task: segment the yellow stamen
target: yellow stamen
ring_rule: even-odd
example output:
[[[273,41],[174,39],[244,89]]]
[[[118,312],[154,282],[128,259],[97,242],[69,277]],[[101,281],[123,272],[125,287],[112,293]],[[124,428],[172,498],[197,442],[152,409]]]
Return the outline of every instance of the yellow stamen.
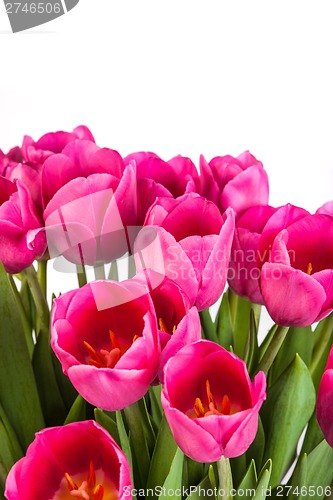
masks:
[[[163,319],[161,318],[160,317],[158,321],[159,325],[159,329],[163,332],[168,333],[167,327]]]
[[[205,410],[201,400],[198,396],[195,400],[194,406],[194,410],[198,418],[203,417],[205,414]]]
[[[311,261],[310,263],[309,261],[307,269],[307,274],[310,275],[311,275],[313,268]]]
[[[90,462],[88,477],[88,480],[83,480],[80,486],[76,484],[68,473],[65,473],[65,477],[67,482],[67,486],[71,496],[77,498],[84,500],[103,500],[104,496],[104,487],[100,484],[96,484],[96,477],[95,468],[93,462]]]
[[[140,337],[138,335],[134,335],[132,342],[133,343]]]
[[[110,339],[112,348],[116,348],[120,349],[120,346],[115,333],[110,329],[109,332]]]
[[[65,477],[67,482],[67,484],[69,491],[75,490],[79,488],[78,487],[74,481],[72,479],[68,473],[65,473]]]
[[[209,407],[210,403],[214,403],[213,404],[216,409],[216,403],[214,399],[213,395],[211,391],[210,384],[209,380],[207,378],[206,383],[206,392],[208,405]]]

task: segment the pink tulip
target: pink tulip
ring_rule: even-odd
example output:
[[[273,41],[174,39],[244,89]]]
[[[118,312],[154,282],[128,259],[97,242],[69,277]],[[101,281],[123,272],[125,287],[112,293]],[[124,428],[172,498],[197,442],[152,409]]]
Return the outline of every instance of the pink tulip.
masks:
[[[22,157],[21,148],[17,146],[11,149],[7,154],[4,154],[2,150],[0,148],[0,175],[5,176],[5,172],[8,167],[14,165],[23,161]]]
[[[258,422],[258,413],[265,398],[266,380],[263,372],[258,373],[252,383],[244,362],[236,356],[213,342],[205,340],[200,340],[185,347],[166,363],[164,384],[161,398],[166,417],[175,440],[184,453],[194,460],[200,462],[213,462],[219,460],[223,455],[227,458],[237,457],[245,452],[253,441],[257,432]]]
[[[178,284],[188,296],[191,304],[195,304],[199,310],[203,310],[217,301],[223,291],[226,281],[231,247],[234,230],[234,213],[230,208],[223,217],[213,203],[194,193],[189,193],[177,199],[163,198],[158,199],[148,213],[145,224],[148,225],[139,233],[135,247],[135,258],[138,271],[148,267],[166,275]],[[154,240],[147,244],[147,237],[150,237],[152,229],[156,235]]]
[[[263,167],[262,163],[247,151],[235,158],[229,155],[215,157],[208,163],[202,155],[200,162],[200,168],[202,180],[202,195],[214,202],[220,209],[222,213],[230,206],[239,214],[250,207],[257,205],[266,205],[268,201],[269,188],[267,174]]]
[[[146,287],[134,281],[129,280],[122,283],[111,281],[95,281],[81,288],[64,294],[54,301],[51,323],[51,345],[62,365],[63,370],[79,393],[89,402],[94,405],[110,411],[121,409],[133,403],[142,397],[157,374],[160,350],[156,319],[153,306],[149,297]]]
[[[19,181],[14,183],[0,176],[0,260],[8,273],[17,273],[30,266],[35,259],[41,257],[44,253],[46,249],[46,243],[45,238],[42,234],[35,238],[30,235],[43,226],[29,192],[25,185]]]
[[[199,177],[196,167],[190,159],[179,155],[166,162],[154,153],[148,152],[137,152],[129,155],[124,159],[126,166],[130,161],[135,161],[137,170],[138,179],[151,179],[163,186],[175,197],[179,196],[187,192],[199,191]]]
[[[129,463],[125,455],[110,435],[96,421],[89,420],[58,427],[48,428],[37,433],[35,439],[28,449],[25,457],[18,461],[10,471],[6,481],[5,494],[7,500],[61,500],[77,498],[88,500],[117,499],[132,498],[131,491],[132,487]]]
[[[164,367],[169,358],[173,356],[183,347],[188,344],[195,342],[201,338],[201,327],[199,315],[196,307],[191,307],[188,297],[176,283],[167,277],[148,269],[136,275],[133,279],[146,285],[153,303],[158,324],[161,349],[161,355],[158,373],[158,380],[163,383],[163,373]]]
[[[318,421],[325,438],[329,445],[333,448],[333,346],[332,346],[328,359],[326,367],[321,380],[318,392],[316,412],[317,418]]]
[[[324,214],[328,215],[333,216],[333,200],[328,202],[327,202],[319,208],[316,212],[318,214]]]
[[[278,208],[274,208],[267,205],[252,207],[243,213],[236,223],[236,228],[231,255],[228,277],[228,281],[230,286],[235,293],[250,300],[255,303],[263,304],[264,300],[261,293],[260,284],[260,279],[261,269],[264,263],[269,259],[274,239],[280,231],[291,225],[293,223],[309,214],[306,210],[289,204]]]
[[[303,217],[290,225],[277,234],[273,241],[272,249],[268,261],[264,263],[261,273],[261,289],[265,305],[273,320],[280,325],[293,326],[306,326],[318,321],[329,314],[333,309],[333,218],[327,215],[317,214]]]
[[[67,144],[77,139],[82,139],[94,142],[94,138],[89,129],[85,126],[78,126],[71,132],[66,132],[60,131],[47,133],[35,142],[30,136],[24,136],[22,147],[23,162],[34,165],[42,165],[46,159],[54,154],[61,153]]]

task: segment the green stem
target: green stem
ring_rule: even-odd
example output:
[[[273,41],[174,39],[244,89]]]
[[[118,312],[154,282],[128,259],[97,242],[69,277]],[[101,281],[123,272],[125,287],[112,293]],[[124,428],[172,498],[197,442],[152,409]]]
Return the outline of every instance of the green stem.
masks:
[[[44,261],[38,261],[37,275],[39,283],[40,283],[40,287],[45,297],[47,297],[47,262],[46,260]]]
[[[14,280],[12,275],[8,274],[8,278],[13,291],[21,318],[24,331],[28,349],[31,358],[32,357],[34,346],[32,335],[31,327],[27,317],[25,309],[24,309],[20,293],[18,291]]]
[[[232,476],[231,469],[229,459],[222,456],[220,460],[217,463],[217,468],[219,480],[219,499],[224,500],[228,500],[232,499],[231,490],[232,492],[233,486]]]
[[[105,274],[105,269],[103,264],[98,264],[94,266],[94,272],[96,281],[97,280],[104,280],[106,279]]]
[[[84,266],[78,265],[76,267],[77,271],[77,273],[78,283],[80,288],[87,284],[87,280],[86,273]]]
[[[135,258],[131,255],[129,255],[128,258],[128,279],[129,279],[135,276],[136,272],[136,267],[134,259]]]
[[[50,314],[46,298],[40,285],[38,278],[37,273],[33,266],[29,266],[31,267],[26,268],[24,272],[29,286],[38,312],[38,316],[40,323],[40,330],[48,335],[49,329]],[[35,332],[38,334],[38,331]]]
[[[314,349],[313,355],[309,369],[311,375],[313,375],[328,345],[331,341],[331,339],[333,328],[333,312],[328,317],[323,320],[323,330],[321,333],[320,338]]]
[[[108,279],[112,280],[119,281],[118,267],[117,262],[116,260],[111,263],[111,265],[110,270],[108,275]]]
[[[262,371],[267,375],[268,372],[275,359],[284,340],[289,330],[289,327],[285,327],[279,325],[261,360],[260,360],[257,372]]]

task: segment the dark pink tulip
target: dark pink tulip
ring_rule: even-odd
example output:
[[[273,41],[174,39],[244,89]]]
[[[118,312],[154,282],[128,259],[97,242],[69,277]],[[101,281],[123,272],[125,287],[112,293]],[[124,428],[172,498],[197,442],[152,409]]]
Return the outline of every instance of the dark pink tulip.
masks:
[[[328,202],[327,202],[319,208],[316,212],[318,214],[324,214],[328,215],[333,216],[333,200]]]
[[[159,381],[163,383],[163,373],[164,367],[169,358],[173,356],[183,347],[188,344],[195,342],[201,338],[201,327],[199,315],[196,307],[191,307],[188,297],[176,283],[167,277],[149,269],[137,274],[133,279],[138,281],[146,285],[153,302],[156,316],[158,323],[161,351],[161,356],[159,365],[158,376]]]
[[[265,305],[273,320],[280,325],[293,326],[306,326],[318,321],[329,314],[333,309],[333,218],[327,215],[317,214],[303,217],[282,230],[274,239],[268,262],[264,263],[261,273],[261,289]]]
[[[58,427],[47,428],[37,433],[35,439],[28,449],[25,457],[18,461],[10,471],[6,481],[5,494],[7,500],[61,500],[79,498],[86,500],[121,499],[132,498],[131,489],[132,489],[130,468],[126,456],[106,430],[94,421],[89,420]]]
[[[133,403],[142,397],[157,374],[160,354],[160,348],[154,309],[145,286],[133,281],[129,280],[122,283],[111,281],[95,281],[81,288],[64,294],[55,300],[51,322],[51,345],[62,365],[63,370],[79,393],[89,402],[94,405],[110,411],[121,409]]]
[[[306,210],[289,204],[276,208],[267,205],[252,207],[245,211],[236,222],[236,228],[231,255],[228,277],[229,284],[233,291],[241,296],[246,298],[255,303],[262,304],[264,303],[260,287],[260,275],[262,266],[269,258],[274,239],[279,232],[298,220],[310,214]]]
[[[200,340],[190,345],[186,346],[167,362],[164,372],[165,376],[162,394],[162,403],[166,416],[174,437],[178,445],[186,455],[198,462],[213,462],[219,460],[223,455],[227,458],[237,457],[245,452],[253,441],[257,431],[259,410],[265,398],[266,380],[263,372],[259,372],[252,383],[248,374],[245,363],[235,355],[216,344],[206,340]]]
[[[167,161],[164,161],[154,153],[148,152],[138,152],[130,154],[124,160],[126,164],[134,160],[137,168],[137,175],[138,179],[151,179],[165,187],[175,198],[187,192],[199,191],[199,177],[196,167],[190,159],[179,155]]]
[[[35,238],[33,235],[34,231],[42,227],[42,222],[40,219],[29,192],[25,185],[19,181],[14,183],[0,176],[0,260],[8,273],[17,273],[30,266],[35,259],[41,257],[44,253],[46,249],[46,243],[45,238],[42,234]]]
[[[329,445],[333,448],[333,348],[332,346],[328,359],[326,367],[321,380],[318,392],[316,412],[317,418],[318,421],[325,438]]]
[[[200,167],[202,183],[202,187],[201,194],[215,203],[223,213],[230,206],[239,214],[250,207],[257,205],[266,205],[268,201],[269,190],[267,174],[263,167],[262,163],[247,151],[235,158],[229,155],[215,157],[208,163],[203,156],[200,159]]]
[[[167,276],[177,283],[185,292],[188,296],[192,305],[196,305],[199,310],[203,310],[217,301],[223,291],[226,281],[231,247],[234,230],[234,212],[230,209],[222,216],[215,204],[194,193],[189,193],[175,200],[170,198],[159,198],[148,213],[145,224],[152,227],[146,227],[140,232],[136,241],[135,254],[137,269],[150,268]],[[146,239],[153,229],[156,234],[155,239],[148,245]]]
[[[23,161],[22,157],[21,148],[17,146],[11,149],[7,154],[4,154],[2,150],[0,148],[0,175],[5,176],[5,172],[7,168]]]
[[[54,154],[61,153],[67,144],[77,139],[88,140],[94,142],[94,138],[89,129],[85,126],[78,126],[71,132],[60,131],[47,133],[35,142],[30,136],[24,136],[22,147],[22,153],[24,162],[29,164],[38,165],[42,165],[46,159]]]

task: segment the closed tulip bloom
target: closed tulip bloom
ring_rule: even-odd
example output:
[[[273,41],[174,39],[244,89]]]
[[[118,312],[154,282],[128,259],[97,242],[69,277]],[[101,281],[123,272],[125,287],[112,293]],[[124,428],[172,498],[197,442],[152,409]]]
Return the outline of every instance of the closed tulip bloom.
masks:
[[[40,219],[30,194],[26,186],[19,181],[14,183],[0,176],[0,260],[8,273],[17,273],[30,266],[35,259],[41,257],[44,253],[46,249],[46,243],[45,236],[42,234],[37,237],[31,236],[35,230],[38,230],[44,225]]]
[[[223,213],[229,207],[233,208],[238,215],[253,205],[267,205],[269,192],[268,177],[261,162],[256,159],[248,150],[235,158],[229,155],[225,156],[218,156],[214,158],[208,163],[202,155],[200,162],[200,167],[202,183],[201,190],[201,194],[215,203]]]
[[[215,303],[222,293],[226,282],[232,241],[234,233],[234,212],[230,209],[222,216],[215,204],[194,193],[189,193],[175,200],[168,198],[159,198],[149,211],[145,223],[146,227],[140,232],[136,241],[135,252],[136,264],[138,269],[151,268],[158,272],[163,273],[177,283],[189,297],[191,304],[202,310]],[[156,238],[148,246],[147,241],[152,230],[155,231]]]
[[[10,471],[6,481],[5,494],[7,500],[69,500],[76,498],[87,500],[112,500],[128,498],[132,498],[131,491],[132,487],[129,463],[125,455],[110,435],[96,421],[88,420],[87,421],[72,423],[64,426],[45,429],[37,433],[35,439],[28,449],[25,457],[18,461]]]
[[[185,347],[166,363],[164,383],[162,394],[162,403],[166,417],[176,442],[183,452],[192,459],[199,462],[213,462],[218,460],[223,456],[227,458],[237,457],[245,452],[253,441],[257,432],[258,422],[258,413],[266,395],[266,380],[263,372],[259,372],[252,383],[248,374],[245,363],[235,355],[227,351],[217,344],[206,340],[200,340]]]
[[[261,273],[261,288],[265,306],[273,320],[280,325],[289,326],[307,326],[327,316],[333,309],[333,217],[321,214],[316,214],[303,217],[279,232],[274,239],[268,262],[264,263]]]
[[[51,345],[62,365],[63,370],[79,393],[89,402],[94,405],[110,411],[118,410],[137,401],[145,394],[150,384],[156,378],[159,363],[160,349],[155,312],[145,286],[130,280],[121,283],[101,280],[89,284],[79,289],[64,294],[54,301],[51,323]]]
[[[124,158],[125,165],[135,160],[138,179],[151,179],[163,186],[175,197],[180,196],[186,192],[198,191],[200,186],[199,176],[196,167],[190,159],[179,155],[167,161],[162,160],[159,156],[151,152],[137,152],[131,154]]]
[[[260,286],[261,269],[264,263],[268,261],[270,256],[274,239],[280,231],[309,214],[310,213],[302,208],[288,204],[278,208],[274,208],[267,205],[252,207],[245,211],[236,222],[236,227],[231,254],[230,265],[228,276],[228,282],[233,291],[239,295],[250,300],[254,303],[264,304]]]
[[[318,422],[320,426],[325,438],[329,445],[333,448],[333,348],[332,346],[328,359],[320,384],[318,392],[316,412]]]

